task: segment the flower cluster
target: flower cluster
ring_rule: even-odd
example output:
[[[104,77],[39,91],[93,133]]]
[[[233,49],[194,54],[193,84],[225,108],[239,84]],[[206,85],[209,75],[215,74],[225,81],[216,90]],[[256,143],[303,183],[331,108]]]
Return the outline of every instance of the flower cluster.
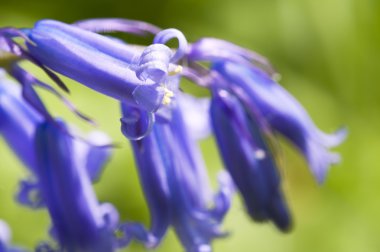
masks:
[[[344,129],[332,134],[326,134],[319,130],[298,101],[275,81],[276,72],[267,60],[258,54],[223,40],[212,38],[204,38],[190,44],[182,33],[175,29],[161,29],[148,23],[122,19],[92,19],[70,24],[52,20],[40,20],[33,28],[23,29],[8,27],[0,29],[0,60],[4,68],[0,77],[0,134],[30,172],[31,176],[21,182],[17,200],[26,207],[46,209],[51,218],[50,235],[55,242],[40,242],[35,251],[114,251],[129,244],[131,240],[139,241],[149,248],[157,247],[171,226],[187,252],[210,252],[213,239],[227,235],[221,224],[230,207],[232,197],[236,191],[240,194],[249,217],[258,222],[272,222],[282,231],[288,231],[292,225],[291,217],[281,189],[281,179],[275,158],[275,147],[271,142],[279,135],[284,136],[301,152],[318,182],[322,183],[330,166],[339,162],[339,156],[328,149],[338,145],[344,140],[346,133]],[[82,113],[55,87],[43,82],[19,65],[26,60],[41,68],[63,93],[69,91],[59,74],[119,101],[121,108],[121,130],[132,146],[140,180],[151,215],[151,225],[147,227],[132,220],[121,221],[115,208],[110,203],[99,203],[92,187],[110,156],[113,146],[111,140],[102,132],[94,132],[84,137],[61,119],[54,118],[34,88],[43,88],[59,98],[77,115],[83,119],[92,122],[90,118]],[[218,175],[219,187],[213,194],[198,142],[211,134],[215,139],[226,170]],[[154,36],[153,43],[149,46],[128,44],[116,38],[101,34],[119,32]],[[182,77],[209,91],[210,97],[197,98],[183,92],[179,85]],[[6,228],[0,228],[0,251],[24,251],[9,244]],[[178,40],[178,48],[170,48],[165,44],[172,39]]]

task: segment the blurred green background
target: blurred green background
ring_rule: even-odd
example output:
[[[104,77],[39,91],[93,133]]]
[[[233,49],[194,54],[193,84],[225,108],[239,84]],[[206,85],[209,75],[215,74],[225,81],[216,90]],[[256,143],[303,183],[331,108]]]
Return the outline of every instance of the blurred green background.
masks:
[[[30,1],[0,0],[0,26],[30,27],[38,19],[51,18],[69,22],[92,17],[120,17],[147,21],[164,28],[174,27],[182,30],[190,42],[205,36],[223,38],[254,50],[268,57],[282,76],[281,82],[308,110],[318,126],[330,132],[345,124],[350,132],[348,140],[336,150],[342,154],[343,162],[332,169],[324,186],[318,186],[312,178],[302,157],[284,141],[280,141],[282,147],[281,158],[284,190],[295,221],[294,230],[288,234],[279,233],[271,224],[261,225],[250,222],[245,213],[240,201],[237,197],[224,225],[231,234],[228,238],[214,241],[215,252],[228,251],[291,252],[318,251],[366,252],[380,251],[380,203],[378,199],[380,191],[380,116],[380,87],[378,81],[380,50],[380,0],[202,0],[119,1],[97,0],[91,1],[61,0]],[[101,129],[109,133],[115,141],[122,144],[107,167],[100,182],[95,186],[100,200],[111,202],[118,208],[122,219],[149,222],[148,210],[144,202],[128,144],[119,132],[119,114],[117,102],[65,79],[72,91],[71,99],[80,108],[97,119]],[[49,218],[44,210],[32,211],[13,202],[18,181],[29,175],[8,148],[1,141],[0,217],[8,222],[13,231],[13,243],[31,248],[39,241],[48,239]],[[211,178],[215,185],[215,174],[222,167],[211,138],[202,143]],[[73,116],[56,99],[42,93],[54,113],[74,122],[86,130],[92,129]],[[157,251],[183,251],[171,230]],[[146,251],[138,243],[124,251]]]

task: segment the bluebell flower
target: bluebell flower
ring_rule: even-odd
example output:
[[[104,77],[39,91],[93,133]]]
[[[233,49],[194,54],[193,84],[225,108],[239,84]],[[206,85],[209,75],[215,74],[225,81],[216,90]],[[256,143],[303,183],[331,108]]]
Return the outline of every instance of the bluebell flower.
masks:
[[[315,125],[305,110],[294,97],[272,79],[268,74],[256,67],[248,67],[229,62],[216,64],[214,68],[228,82],[232,89],[241,90],[236,92],[244,92],[246,102],[252,111],[256,111],[261,120],[268,125],[268,130],[272,132],[281,134],[291,141],[302,153],[308,162],[311,170],[318,182],[322,183],[330,166],[339,162],[340,159],[338,154],[329,152],[329,148],[339,145],[346,138],[346,130],[343,129],[334,134],[327,134],[319,130]]]
[[[69,25],[61,22],[50,20],[43,20],[36,23],[33,28],[20,30],[12,28],[4,28],[0,30],[0,36],[8,42],[2,49],[20,56],[38,65],[60,86],[67,91],[68,89],[52,70],[79,82],[95,90],[133,106],[137,106],[150,112],[156,111],[165,100],[168,91],[162,88],[159,77],[161,71],[166,71],[169,65],[168,61],[177,58],[178,52],[171,58],[171,50],[162,44],[157,45],[164,49],[159,51],[160,63],[165,65],[146,64],[147,52],[149,62],[149,51],[144,53],[139,50],[118,41],[81,28],[91,29],[94,23],[82,22],[75,25]],[[160,31],[157,27],[146,25],[137,29],[132,25],[142,24],[138,22],[130,23],[123,23],[119,20],[102,20],[101,24],[116,28],[124,27],[128,31],[138,33],[146,30],[153,33]],[[26,50],[11,39],[18,36],[25,40]],[[148,79],[145,72],[152,78]],[[162,41],[167,38],[162,36]]]
[[[287,138],[300,150],[307,160],[311,170],[318,182],[322,183],[331,164],[338,163],[340,159],[338,154],[329,152],[329,148],[339,145],[346,138],[346,130],[342,129],[334,134],[327,134],[319,130],[300,103],[290,94],[275,81],[276,74],[269,62],[263,57],[255,53],[225,41],[211,38],[205,38],[195,42],[189,50],[188,57],[197,61],[208,61],[213,63],[213,68],[210,74],[216,74],[224,80],[227,90],[236,94],[245,104],[251,111],[255,111],[256,115],[260,117],[262,122],[267,125],[265,130],[283,135]],[[216,83],[212,79],[209,83]]]
[[[25,166],[32,173],[32,178],[21,182],[21,188],[17,199],[22,203],[34,207],[38,207],[43,205],[40,198],[35,198],[36,186],[36,180],[35,175],[37,167],[36,160],[36,155],[34,145],[34,141],[37,125],[47,120],[53,120],[50,117],[46,118],[27,102],[24,99],[22,95],[22,89],[15,83],[7,79],[4,71],[0,69],[0,128],[0,135],[3,137],[7,144]],[[84,163],[87,171],[92,180],[96,181],[101,173],[103,168],[111,153],[109,148],[103,146],[109,142],[108,137],[102,133],[94,131],[86,140],[82,140],[73,138],[73,144],[76,151],[75,158]],[[76,137],[81,137],[79,133]]]
[[[38,188],[49,212],[53,224],[51,234],[58,240],[60,249],[66,251],[113,251],[117,245],[117,241],[114,234],[118,221],[118,214],[112,205],[107,203],[99,204],[94,191],[92,187],[90,177],[86,169],[84,160],[76,160],[72,138],[67,133],[66,126],[61,122],[52,123],[48,121],[42,123],[37,126],[35,137],[35,147],[37,160],[36,173],[38,180]]]
[[[153,247],[157,245],[165,234],[169,226],[173,227],[180,241],[189,252],[211,251],[211,242],[214,238],[225,235],[220,229],[220,224],[230,206],[230,198],[233,192],[233,186],[227,174],[221,175],[220,179],[221,189],[213,198],[207,197],[210,193],[205,177],[204,164],[195,141],[191,139],[183,120],[182,113],[178,106],[173,106],[171,121],[157,120],[151,132],[142,139],[131,141],[143,189],[151,214],[151,224],[149,232],[154,237],[144,242],[148,246]],[[122,104],[123,116],[133,122],[135,134],[140,135],[140,131],[145,132],[149,124],[146,114],[142,110]],[[128,130],[132,132],[132,123]],[[126,225],[125,230],[131,227]],[[137,238],[144,237],[140,234]]]
[[[214,133],[223,159],[227,169],[231,175],[243,198],[249,215],[255,220],[260,222],[270,220],[274,222],[279,229],[286,231],[291,227],[291,218],[288,212],[286,203],[282,195],[280,177],[269,145],[259,122],[235,96],[222,89],[214,89],[210,112]]]
[[[330,165],[339,162],[339,156],[329,151],[330,147],[336,146],[344,140],[346,134],[345,130],[329,135],[320,131],[297,100],[278,84],[274,80],[276,74],[269,62],[263,57],[255,53],[225,41],[209,38],[204,38],[191,45],[187,56],[194,68],[189,71],[188,77],[213,91],[212,98],[211,115],[213,128],[220,152],[225,164],[242,196],[249,214],[254,220],[259,221],[271,220],[282,230],[288,230],[291,226],[291,219],[281,191],[280,180],[273,155],[268,140],[278,133],[285,136],[298,148],[308,161],[311,170],[318,182],[322,182]],[[204,61],[211,62],[211,69],[206,69],[198,63]]]
[[[114,234],[118,223],[118,214],[111,204],[105,203],[99,204],[90,182],[97,180],[104,164],[108,160],[110,152],[109,146],[103,144],[109,139],[99,132],[94,132],[89,136],[89,140],[78,139],[72,129],[68,130],[62,122],[55,122],[45,118],[24,100],[21,95],[21,88],[14,83],[3,79],[0,86],[0,113],[1,117],[0,132],[11,148],[25,165],[31,170],[32,180],[21,181],[21,190],[17,199],[22,203],[32,207],[40,207],[45,206],[48,210],[52,219],[53,225],[51,233],[58,241],[60,249],[71,251],[112,251],[120,244]],[[46,244],[37,248],[42,250],[44,246],[54,249]]]

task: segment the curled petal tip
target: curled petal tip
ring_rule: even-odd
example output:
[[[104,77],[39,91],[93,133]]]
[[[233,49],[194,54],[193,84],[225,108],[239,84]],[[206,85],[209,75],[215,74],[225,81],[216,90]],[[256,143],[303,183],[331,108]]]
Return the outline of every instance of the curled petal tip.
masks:
[[[178,61],[187,54],[188,48],[188,43],[185,36],[184,36],[182,32],[176,29],[171,28],[171,29],[162,30],[155,36],[154,41],[155,44],[164,44],[168,42],[170,40],[174,38],[178,39],[178,48],[173,56],[170,60],[171,63],[175,63]]]
[[[139,59],[138,66],[136,71],[136,75],[140,80],[145,81],[149,79],[156,83],[160,83],[168,74],[169,64],[172,54],[171,50],[166,46],[162,44],[154,44],[147,47],[143,52]]]
[[[318,183],[321,184],[325,181],[325,179],[330,167],[333,165],[340,163],[341,159],[340,155],[339,154],[330,152],[329,150],[324,147],[321,146],[313,141],[309,141],[308,146],[307,158],[310,168]]]
[[[123,134],[127,139],[135,141],[140,140],[149,134],[152,130],[155,121],[155,117],[153,113],[142,111],[136,108],[125,106],[122,106],[123,112],[123,117],[120,119],[121,123],[121,130]]]
[[[335,147],[339,145],[346,140],[348,133],[348,128],[346,127],[342,127],[335,132],[331,134],[327,134],[323,132],[321,132],[320,136],[322,140],[322,141],[326,147]]]

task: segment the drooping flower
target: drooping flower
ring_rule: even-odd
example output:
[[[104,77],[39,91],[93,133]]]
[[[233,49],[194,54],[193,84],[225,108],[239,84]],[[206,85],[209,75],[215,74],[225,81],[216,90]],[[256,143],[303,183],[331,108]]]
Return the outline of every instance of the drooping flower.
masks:
[[[226,166],[243,197],[248,212],[255,221],[271,220],[282,230],[288,230],[291,225],[290,217],[281,192],[280,181],[272,151],[267,142],[267,136],[274,136],[278,133],[284,135],[298,148],[308,161],[311,170],[319,182],[322,182],[330,165],[339,162],[339,156],[329,152],[329,148],[337,145],[343,141],[346,134],[344,130],[332,135],[325,134],[317,128],[301,105],[289,93],[273,80],[274,70],[266,59],[254,53],[225,41],[205,37],[192,45],[187,56],[193,68],[189,77],[204,86],[212,90],[212,101],[211,114],[213,127],[220,152]],[[203,61],[211,62],[211,69],[206,69],[198,63]],[[192,77],[198,74],[197,78]]]
[[[155,238],[145,242],[147,246],[153,247],[157,245],[166,233],[169,226],[173,227],[180,241],[189,252],[211,251],[211,242],[214,238],[225,235],[220,229],[220,224],[230,205],[230,198],[233,191],[233,186],[227,173],[220,176],[220,190],[212,199],[206,196],[210,195],[208,186],[204,176],[204,164],[195,141],[191,139],[184,124],[181,110],[175,105],[172,109],[171,120],[167,121],[157,119],[151,132],[142,139],[131,141],[144,193],[148,203],[151,215],[151,224],[149,232]],[[134,124],[135,135],[140,135],[140,131],[145,132],[150,121],[142,110],[122,104],[123,116],[130,119]],[[132,124],[128,130],[132,132]]]
[[[111,204],[106,203],[99,204],[91,185],[91,180],[97,180],[104,164],[109,158],[110,150],[109,146],[103,145],[109,141],[101,132],[93,132],[87,140],[74,138],[72,129],[68,129],[62,122],[56,122],[42,116],[22,98],[20,87],[10,81],[2,80],[0,87],[0,132],[13,151],[30,170],[32,174],[32,179],[21,182],[21,190],[18,196],[19,202],[35,208],[45,206],[48,210],[52,219],[53,225],[51,233],[59,243],[59,248],[68,251],[113,251],[119,244],[118,239],[113,235],[118,223],[118,214]],[[48,245],[44,244],[37,249],[41,251],[46,248],[54,249]]]
[[[37,125],[47,120],[46,118],[37,111],[27,102],[23,99],[22,90],[17,84],[7,79],[4,72],[0,68],[0,134],[14,153],[31,172],[32,178],[21,182],[21,189],[17,199],[22,203],[34,207],[40,207],[43,203],[40,199],[33,196],[36,189],[36,171],[37,167],[36,160],[36,155],[34,145],[34,141]],[[103,168],[111,153],[109,148],[103,147],[109,143],[109,139],[105,134],[98,131],[93,131],[86,141],[78,139],[72,138],[73,143],[76,155],[73,157],[84,164],[89,175],[94,182],[101,173]],[[48,120],[53,119],[49,117]]]
[[[97,199],[92,187],[90,177],[86,169],[84,160],[78,160],[74,159],[75,151],[71,137],[67,135],[67,129],[63,122],[50,123],[52,122],[43,122],[37,126],[35,140],[35,147],[37,160],[36,173],[38,180],[38,187],[48,210],[53,224],[51,234],[58,240],[60,249],[66,251],[112,251],[116,248],[117,244],[114,234],[118,220],[118,213],[111,204],[106,203],[100,204]]]
[[[67,91],[67,87],[63,83],[51,70],[64,75],[95,90],[133,106],[137,106],[150,112],[156,111],[168,95],[168,90],[164,89],[159,81],[160,71],[168,72],[169,60],[174,63],[173,59],[177,58],[178,52],[171,58],[171,50],[163,44],[167,37],[165,32],[160,36],[161,40],[157,45],[162,49],[159,58],[159,65],[152,64],[147,56],[152,54],[148,51],[143,52],[131,46],[127,46],[121,42],[81,28],[91,29],[93,25],[87,22],[81,22],[75,25],[69,25],[55,20],[43,20],[36,23],[33,28],[20,30],[12,28],[4,28],[0,30],[0,36],[7,42],[2,49],[31,61],[39,66],[60,86]],[[142,22],[127,23],[116,20],[102,20],[102,24],[107,24],[117,28],[124,27],[124,31],[136,33],[146,32],[157,33],[160,29]],[[24,38],[27,49],[23,48],[11,39],[15,37]],[[151,79],[146,77],[145,72],[149,72]],[[135,24],[147,24],[138,28]]]
[[[329,167],[333,164],[338,163],[340,159],[338,154],[329,152],[329,148],[339,145],[345,139],[346,133],[345,129],[339,131],[335,134],[327,134],[319,130],[315,125],[305,110],[294,97],[290,95],[287,91],[275,82],[268,74],[257,68],[243,66],[229,62],[224,62],[216,65],[214,69],[224,77],[229,83],[232,89],[237,89],[245,93],[247,105],[254,111],[257,111],[265,123],[269,125],[270,130],[285,136],[302,152],[309,164],[311,170],[318,182],[322,183],[325,177]]]
[[[250,115],[242,103],[233,95],[222,89],[213,90],[211,109],[211,115],[214,133],[223,159],[227,169],[230,173],[244,200],[248,213],[254,220],[262,222],[268,220],[272,220],[278,228],[284,231],[288,230],[291,226],[291,222],[285,200],[283,198],[280,186],[280,178],[271,150],[256,118]]]
[[[315,125],[301,104],[290,94],[283,88],[273,80],[274,71],[272,67],[265,58],[255,53],[225,41],[208,38],[204,38],[193,44],[189,52],[188,57],[197,61],[208,61],[213,63],[213,72],[219,74],[227,83],[228,89],[235,93],[254,111],[261,116],[272,130],[281,134],[288,138],[302,153],[308,161],[311,170],[319,183],[323,181],[330,165],[339,162],[339,155],[330,153],[328,149],[338,145],[345,139],[346,133],[345,129],[340,130],[335,134],[327,134],[319,130]]]

